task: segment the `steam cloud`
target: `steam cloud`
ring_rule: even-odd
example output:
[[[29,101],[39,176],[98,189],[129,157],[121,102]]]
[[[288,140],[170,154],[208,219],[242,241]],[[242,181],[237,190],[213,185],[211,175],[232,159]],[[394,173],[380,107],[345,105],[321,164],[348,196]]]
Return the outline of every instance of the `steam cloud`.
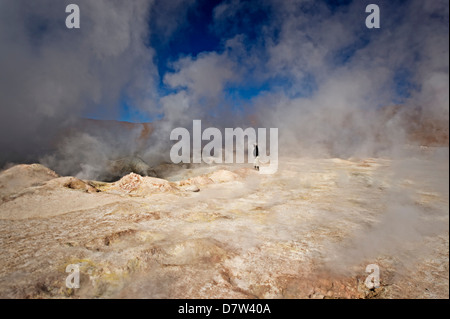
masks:
[[[98,178],[107,159],[137,154],[153,165],[169,157],[169,131],[178,126],[190,127],[194,118],[218,127],[278,127],[280,134],[280,155],[295,152],[305,156],[368,156],[400,154],[404,143],[411,143],[411,136],[424,133],[429,141],[440,141],[448,145],[448,61],[449,1],[407,1],[400,5],[385,1],[377,1],[381,11],[381,29],[365,28],[365,8],[371,1],[354,1],[337,8],[319,1],[265,1],[256,3],[227,0],[213,8],[210,30],[221,39],[221,50],[181,56],[167,64],[171,71],[163,73],[157,67],[158,56],[149,39],[156,36],[164,46],[173,34],[188,26],[188,12],[197,10],[197,3],[190,1],[76,1],[81,9],[81,30],[65,29],[65,8],[70,1],[40,0],[36,1],[6,0],[0,4],[0,40],[1,162],[40,160],[65,174],[79,174],[86,178]],[[77,120],[88,112],[106,120],[119,118],[120,103],[125,99],[136,113],[161,118],[154,126],[154,133],[144,142],[139,140],[140,128],[120,132],[86,128]],[[258,92],[247,98],[231,93],[236,87],[251,90],[256,87]],[[253,22],[255,16],[264,18]],[[162,84],[167,90],[160,90]]]
[[[1,25],[0,38],[1,46],[0,53],[1,135],[0,146],[2,150],[1,161],[29,160],[53,146],[56,136],[66,127],[73,124],[83,113],[96,106],[107,118],[118,114],[118,102],[122,96],[130,96],[138,106],[148,102],[155,96],[153,83],[157,74],[152,64],[153,50],[145,45],[144,39],[148,35],[147,18],[150,3],[146,1],[136,1],[129,4],[119,1],[77,1],[78,5],[82,8],[81,28],[70,30],[65,27],[65,8],[71,1],[2,1],[0,13]]]

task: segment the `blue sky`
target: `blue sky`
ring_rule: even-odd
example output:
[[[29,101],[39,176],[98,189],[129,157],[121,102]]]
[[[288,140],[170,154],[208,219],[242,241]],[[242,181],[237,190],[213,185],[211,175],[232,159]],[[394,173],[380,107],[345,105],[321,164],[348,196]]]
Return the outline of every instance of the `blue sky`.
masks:
[[[153,61],[157,70],[157,89],[160,96],[171,95],[179,90],[164,82],[166,74],[176,72],[172,66],[181,58],[189,57],[195,60],[200,53],[215,52],[222,55],[226,48],[226,41],[238,35],[243,39],[244,55],[234,57],[244,71],[240,79],[225,83],[222,91],[224,95],[222,102],[237,110],[250,106],[252,99],[268,92],[282,92],[290,98],[310,97],[318,90],[318,83],[313,70],[306,70],[301,79],[290,74],[266,69],[264,64],[271,58],[267,56],[267,41],[277,44],[280,31],[283,27],[283,22],[276,21],[274,2],[240,1],[232,16],[224,18],[220,26],[214,18],[214,10],[222,4],[231,6],[232,1],[208,0],[200,0],[193,3],[189,3],[181,16],[182,21],[169,36],[160,30],[150,17],[148,27],[151,32],[146,45],[155,51]],[[359,26],[349,25],[353,39],[340,47],[330,49],[328,60],[335,68],[351,66],[356,53],[367,47],[382,31],[363,27],[365,18],[368,14],[361,10],[357,15],[347,12],[352,1],[329,0],[312,2],[307,1],[299,6],[299,20],[309,16],[314,23],[323,19],[332,18],[339,15],[348,16],[354,20],[359,16]],[[406,65],[400,65],[393,78],[394,84],[392,103],[401,103],[410,96],[410,90],[417,88],[410,80],[411,72]],[[165,113],[154,113],[150,115],[134,106],[132,100],[121,98],[120,109],[115,119],[127,121],[142,122],[163,118]],[[393,20],[398,19],[402,1],[394,5],[389,5],[390,12],[397,10],[396,14],[383,13],[383,25],[392,25]],[[259,64],[256,71],[247,63],[251,59],[256,59]],[[381,5],[382,10],[389,8]],[[169,14],[166,19],[173,19]],[[296,54],[302,55],[301,49]]]
[[[256,1],[241,1],[243,8],[233,18],[226,22],[226,28],[214,28],[213,10],[219,5],[228,1],[220,0],[201,0],[196,2],[187,9],[184,23],[180,26],[167,38],[156,32],[152,33],[148,40],[148,45],[156,51],[154,62],[157,66],[159,77],[158,91],[163,95],[173,93],[173,89],[164,84],[163,80],[166,73],[174,72],[170,65],[181,57],[189,56],[194,58],[201,52],[216,52],[220,53],[224,51],[224,41],[238,34],[245,36],[245,44],[248,49],[257,46],[261,40],[261,29],[271,23],[271,8],[268,4],[262,5]],[[263,80],[252,78],[251,71],[245,76],[251,81],[232,83],[224,87],[225,99],[237,110],[249,106],[248,102],[253,98],[265,92],[276,90],[283,90],[288,94],[293,83],[288,76],[273,75]],[[156,120],[134,108],[131,102],[122,98],[118,120],[142,122]],[[308,96],[317,88],[313,74],[308,74],[302,82],[303,89],[301,93],[291,94],[291,97],[302,95]],[[341,59],[340,63],[345,63],[351,56],[366,40],[362,39],[347,48],[341,55],[336,56],[336,60]],[[332,12],[336,11],[348,5],[352,1],[346,0],[330,0],[325,2]],[[277,42],[277,32],[276,27],[271,36],[273,40]],[[314,14],[314,5],[304,9]],[[156,27],[150,20],[149,29]],[[160,119],[164,115],[160,115],[155,118]]]

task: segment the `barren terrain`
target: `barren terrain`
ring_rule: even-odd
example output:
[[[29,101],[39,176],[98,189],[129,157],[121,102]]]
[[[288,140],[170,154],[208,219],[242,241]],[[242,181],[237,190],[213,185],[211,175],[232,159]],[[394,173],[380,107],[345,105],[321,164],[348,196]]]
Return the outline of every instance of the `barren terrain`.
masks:
[[[145,177],[132,173],[113,183],[80,180],[73,177],[61,177],[40,164],[14,166],[0,173],[0,298],[448,298],[449,285],[448,180],[448,148],[420,149],[406,159],[370,158],[328,159],[280,158],[278,172],[273,175],[259,174],[248,165],[207,165],[201,166],[164,164],[154,169],[162,178]],[[80,289],[66,288],[66,267],[70,264],[79,264],[81,272]],[[369,273],[364,272],[368,264],[377,264],[380,270],[380,288],[368,290],[364,282]]]

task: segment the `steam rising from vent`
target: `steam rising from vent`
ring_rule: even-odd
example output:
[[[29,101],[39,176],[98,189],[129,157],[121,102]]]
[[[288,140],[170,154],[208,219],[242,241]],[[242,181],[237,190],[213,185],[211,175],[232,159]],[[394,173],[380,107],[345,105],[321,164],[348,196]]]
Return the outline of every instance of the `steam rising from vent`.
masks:
[[[66,1],[2,1],[0,13],[0,73],[1,163],[40,161],[61,173],[96,178],[105,175],[108,162],[131,156],[139,157],[151,167],[168,160],[171,143],[169,137],[174,127],[190,127],[193,119],[201,119],[207,125],[223,129],[227,127],[275,127],[279,129],[279,154],[328,157],[377,156],[400,156],[409,154],[407,145],[448,146],[448,60],[448,1],[408,1],[400,5],[379,0],[383,26],[375,31],[364,27],[366,1],[355,1],[336,9],[323,2],[295,1],[267,1],[257,9],[264,12],[265,19],[256,21],[251,35],[244,23],[234,24],[236,17],[255,14],[248,2],[224,1],[211,10],[210,31],[221,41],[217,49],[167,58],[162,54],[170,45],[171,38],[189,26],[189,12],[198,10],[200,4],[193,1],[165,3],[141,0],[128,3],[117,1],[80,1],[82,28],[70,31],[64,27]],[[140,124],[128,130],[101,127],[87,130],[79,119],[87,114],[104,119],[119,119],[125,102],[136,115],[133,119],[152,118],[152,131],[143,139],[140,135],[147,129]]]
[[[107,119],[115,118],[119,113],[119,102],[122,97],[130,97],[137,106],[143,109],[144,101],[148,104],[154,94],[154,81],[157,71],[152,67],[153,49],[146,47],[143,41],[149,33],[146,23],[151,2],[138,0],[128,4],[118,1],[77,1],[81,9],[82,28],[69,30],[65,26],[65,8],[71,1],[53,1],[49,0],[27,1],[8,1],[2,1],[0,13],[1,26],[0,37],[0,103],[1,133],[0,146],[2,150],[0,161],[35,161],[39,155],[47,154],[54,150],[57,138],[64,134],[67,127],[76,125],[76,120],[89,110],[95,109],[98,114]],[[95,143],[92,138],[79,133],[80,140],[72,143],[82,144],[84,140],[92,147]],[[89,156],[101,157],[101,154]]]

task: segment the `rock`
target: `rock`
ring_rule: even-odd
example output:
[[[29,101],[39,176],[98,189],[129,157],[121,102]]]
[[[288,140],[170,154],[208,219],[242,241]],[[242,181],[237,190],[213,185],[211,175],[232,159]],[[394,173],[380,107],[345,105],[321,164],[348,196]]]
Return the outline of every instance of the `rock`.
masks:
[[[94,193],[100,191],[92,185],[86,182],[72,176],[68,182],[64,184],[64,186],[70,188],[70,189],[81,190],[85,191],[89,193]]]
[[[38,164],[30,164],[32,165],[20,164],[22,165],[17,165],[10,168],[1,172],[0,173],[0,198],[6,198],[12,194],[20,192],[29,187],[40,185],[48,181],[60,177],[55,172],[42,165]]]
[[[209,174],[209,178],[215,183],[221,183],[234,181],[240,179],[240,177],[239,175],[227,170],[219,170]]]
[[[130,173],[122,178],[117,182],[111,184],[111,186],[107,188],[107,191],[117,191],[129,194],[135,194],[144,195],[157,192],[161,192],[174,191],[178,189],[171,183],[166,180],[152,177],[143,177],[139,175],[134,173]]]
[[[195,184],[194,185],[190,185],[184,188],[185,191],[192,192],[199,192],[200,190]]]
[[[138,193],[147,194],[145,193],[163,192],[176,191],[177,189],[174,185],[174,184],[169,182],[166,180],[158,178],[152,177],[143,177],[143,183],[142,183],[137,191]]]
[[[137,189],[140,185],[142,183],[143,179],[139,174],[131,173],[122,178],[116,183],[114,183],[119,189],[124,191],[128,193],[133,191]]]
[[[133,173],[138,174],[145,177],[148,176],[153,177],[157,177],[156,172],[146,163],[142,159],[138,157],[127,157],[111,162],[108,170],[109,170],[110,174],[114,176],[122,176],[126,174]]]

